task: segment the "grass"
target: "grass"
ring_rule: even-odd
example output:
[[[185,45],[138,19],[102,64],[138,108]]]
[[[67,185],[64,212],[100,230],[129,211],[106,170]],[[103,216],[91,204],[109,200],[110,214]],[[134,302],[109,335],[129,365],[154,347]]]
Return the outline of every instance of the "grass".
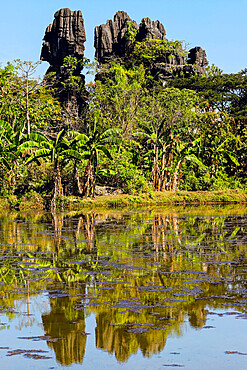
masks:
[[[64,209],[71,210],[77,210],[83,208],[116,208],[133,207],[148,206],[171,205],[183,205],[216,204],[239,203],[247,203],[247,192],[242,190],[200,191],[191,192],[187,191],[168,192],[157,192],[145,193],[137,195],[129,195],[125,194],[117,195],[109,195],[99,196],[93,199],[87,198],[73,197],[75,196],[64,197]],[[12,209],[12,208],[24,210],[33,209],[43,209],[45,203],[43,199],[35,194],[35,196],[23,197],[19,199],[5,198],[0,198],[0,209]]]
[[[247,203],[247,192],[240,190],[224,190],[220,191],[204,191],[190,192],[186,191],[170,192],[163,192],[147,193],[136,195],[114,195],[100,196],[93,199],[84,199],[72,197],[65,198],[66,208],[71,209],[80,207],[87,208],[103,208],[134,207],[150,205],[159,205],[180,204],[184,205],[195,204],[207,204],[230,203]]]

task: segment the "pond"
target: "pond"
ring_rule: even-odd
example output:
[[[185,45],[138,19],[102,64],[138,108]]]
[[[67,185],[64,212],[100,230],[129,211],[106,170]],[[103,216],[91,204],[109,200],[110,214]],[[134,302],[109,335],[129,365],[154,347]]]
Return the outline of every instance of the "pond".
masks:
[[[1,369],[58,369],[68,367],[72,369],[160,369],[180,367],[186,369],[247,369],[247,207],[238,205],[178,207],[148,209],[76,212],[66,214],[30,213],[1,213],[0,218],[0,355]]]

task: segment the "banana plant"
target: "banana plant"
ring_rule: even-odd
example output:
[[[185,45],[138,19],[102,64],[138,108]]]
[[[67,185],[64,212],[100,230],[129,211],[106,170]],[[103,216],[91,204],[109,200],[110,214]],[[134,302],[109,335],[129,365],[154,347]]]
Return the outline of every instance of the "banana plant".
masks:
[[[198,138],[189,142],[184,142],[180,141],[178,136],[175,144],[176,144],[174,148],[173,155],[174,160],[173,161],[172,176],[170,182],[170,190],[174,191],[178,190],[179,183],[181,176],[179,176],[181,169],[182,164],[187,161],[188,162],[192,162],[196,164],[201,168],[205,170],[207,168],[202,162],[196,155],[196,150],[201,141],[201,138]]]
[[[115,128],[101,132],[97,127],[97,123],[96,119],[93,125],[94,126],[88,125],[87,130],[87,134],[78,134],[73,141],[72,146],[76,146],[78,151],[80,152],[84,160],[87,160],[86,168],[85,169],[82,184],[82,195],[88,197],[94,195],[94,191],[96,178],[96,174],[99,174],[98,169],[99,157],[101,153],[111,160],[112,160],[112,156],[110,150],[108,149],[108,145],[115,144],[119,142],[118,135],[123,131]]]
[[[32,133],[28,136],[29,140],[22,144],[21,149],[29,150],[31,152],[26,162],[28,164],[34,161],[39,162],[39,158],[49,159],[53,166],[53,188],[51,204],[51,209],[55,211],[57,203],[60,198],[62,202],[63,196],[62,180],[61,171],[61,161],[65,159],[74,159],[82,161],[84,158],[81,152],[71,147],[71,142],[68,138],[68,129],[62,129],[55,137],[51,136],[47,136],[43,134],[39,133]],[[63,208],[63,201],[61,205]]]

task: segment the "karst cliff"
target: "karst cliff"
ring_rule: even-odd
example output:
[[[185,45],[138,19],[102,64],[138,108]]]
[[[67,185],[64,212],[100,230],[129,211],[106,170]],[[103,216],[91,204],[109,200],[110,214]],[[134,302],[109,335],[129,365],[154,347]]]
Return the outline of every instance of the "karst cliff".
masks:
[[[198,75],[205,73],[205,68],[208,63],[206,56],[206,52],[199,46],[193,48],[189,50],[188,54],[182,49],[182,45],[178,43],[176,47],[173,47],[173,42],[169,42],[166,38],[166,32],[164,27],[159,20],[153,21],[148,18],[143,18],[140,24],[130,18],[126,12],[122,11],[118,11],[115,15],[113,20],[109,20],[104,24],[95,27],[94,45],[95,47],[95,57],[100,64],[107,63],[114,58],[121,59],[124,64],[125,62],[128,69],[128,61],[131,56],[135,55],[136,46],[140,46],[138,50],[155,48],[156,44],[160,47],[155,50],[154,56],[146,63],[145,67],[150,70],[150,74],[164,85],[166,80],[170,78],[183,76]],[[84,55],[86,37],[83,18],[81,11],[75,11],[65,8],[57,11],[54,16],[54,21],[46,28],[41,53],[41,60],[47,61],[50,65],[47,72],[52,72],[56,75],[53,83],[57,97],[62,102],[63,106],[67,106],[72,103],[74,114],[76,119],[80,116],[83,104],[82,91],[84,84],[84,77],[81,73],[83,65],[78,63],[76,68],[69,72],[80,79],[80,89],[73,88],[66,92],[64,88],[66,80],[69,76],[68,71],[64,66],[64,58],[69,56],[74,58],[78,62],[82,60]],[[137,54],[136,62],[142,63]]]

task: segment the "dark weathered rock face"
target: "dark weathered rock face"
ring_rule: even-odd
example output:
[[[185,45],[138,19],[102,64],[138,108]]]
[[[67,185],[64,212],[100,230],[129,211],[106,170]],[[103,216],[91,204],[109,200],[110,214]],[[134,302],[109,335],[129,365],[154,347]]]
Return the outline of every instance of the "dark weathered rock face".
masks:
[[[45,33],[44,40],[41,53],[41,60],[44,60],[50,63],[51,66],[62,66],[64,57],[71,55],[79,59],[83,58],[84,52],[84,43],[86,40],[84,25],[84,22],[82,16],[81,11],[72,11],[68,8],[57,10],[54,16],[55,18],[52,24],[48,26]]]
[[[104,62],[108,58],[113,56],[118,57],[122,57],[126,54],[127,42],[125,35],[128,29],[128,22],[133,22],[126,12],[118,11],[114,17],[114,21],[108,19],[106,23],[96,27],[95,28],[95,39],[94,44],[96,51],[95,56],[99,62]]]
[[[158,21],[152,21],[148,18],[143,18],[141,23],[140,23],[136,39],[138,40],[136,41],[142,41],[145,39],[162,39],[160,40],[166,39],[165,37],[166,33],[163,24]]]
[[[71,125],[73,128],[77,128],[77,124],[82,116],[85,105],[85,76],[81,74],[82,66],[78,62],[76,67],[72,72],[63,65],[64,59],[67,56],[75,57],[78,61],[82,59],[84,55],[84,43],[86,40],[84,24],[81,11],[75,11],[65,8],[57,11],[54,15],[54,22],[48,26],[46,30],[42,47],[40,59],[49,62],[50,66],[47,71],[44,82],[53,87],[55,96],[60,102],[63,109],[64,121]],[[76,76],[75,82],[71,84],[70,80],[71,75]],[[51,74],[48,72],[55,72],[55,74]]]
[[[200,47],[195,47],[191,49],[190,50],[188,56],[188,64],[194,64],[198,66],[199,67],[204,67],[208,65],[208,62],[206,56],[206,52]]]
[[[106,23],[95,27],[95,40],[94,44],[96,51],[95,56],[97,60],[101,63],[105,62],[108,58],[115,57],[124,57],[129,51],[129,43],[126,37],[128,30],[128,24],[132,22],[132,26],[136,29],[136,41],[142,41],[145,39],[151,39],[156,38],[161,39],[165,39],[165,35],[166,33],[163,25],[158,21],[152,21],[148,18],[142,19],[141,25],[139,25],[129,17],[127,13],[122,11],[118,11],[114,17],[114,21],[108,19]]]
[[[125,58],[127,60],[132,50],[134,43],[152,39],[166,40],[166,32],[164,26],[158,21],[153,21],[148,18],[143,18],[139,26],[138,24],[129,17],[127,13],[120,11],[114,15],[114,21],[110,20],[103,24],[95,28],[95,41],[94,45],[96,50],[95,56],[99,63],[104,63],[113,57]],[[165,52],[161,55],[159,52],[155,61],[152,60],[152,64],[150,64],[151,73],[156,76],[162,81],[175,76],[189,76],[195,74],[201,74],[206,72],[204,68],[208,63],[205,51],[200,47],[195,47],[189,51],[188,60],[189,61],[185,62],[185,57],[182,50],[173,51],[171,56],[171,51]],[[132,43],[129,41],[128,28],[130,23],[134,32]]]

